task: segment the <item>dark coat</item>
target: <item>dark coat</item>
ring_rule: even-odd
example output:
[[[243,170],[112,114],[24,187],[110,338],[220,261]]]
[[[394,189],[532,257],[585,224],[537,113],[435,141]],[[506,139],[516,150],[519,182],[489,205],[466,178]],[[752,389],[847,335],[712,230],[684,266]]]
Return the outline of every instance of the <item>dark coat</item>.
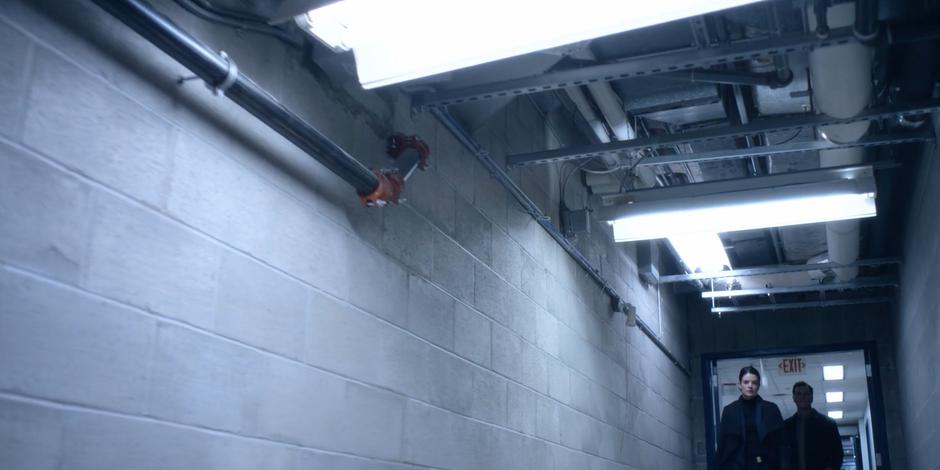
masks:
[[[746,431],[745,416],[741,399],[731,403],[722,410],[717,455],[718,470],[742,470],[746,469],[773,470],[790,470],[789,460],[790,454],[783,432],[783,420],[778,407],[771,402],[765,401],[758,395],[755,409],[756,426],[762,463],[750,462],[746,465],[745,445]]]
[[[836,422],[830,418],[821,414],[814,409],[806,419],[805,438],[805,452],[806,470],[840,469],[843,461],[843,447]],[[797,441],[797,420],[799,416],[795,415],[784,421],[784,429],[789,442],[791,453],[791,460],[793,468],[797,468],[799,461]]]

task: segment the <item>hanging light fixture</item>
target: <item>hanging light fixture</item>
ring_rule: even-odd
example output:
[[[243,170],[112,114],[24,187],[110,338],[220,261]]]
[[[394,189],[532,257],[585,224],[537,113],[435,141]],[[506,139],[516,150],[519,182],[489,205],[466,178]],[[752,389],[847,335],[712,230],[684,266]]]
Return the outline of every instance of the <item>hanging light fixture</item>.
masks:
[[[705,233],[719,233],[869,217],[876,216],[875,185],[872,167],[868,165],[790,173],[760,177],[636,191],[615,196],[620,202],[598,209],[598,216],[612,225],[615,240],[621,242],[671,237]]]
[[[370,89],[600,37],[747,4],[760,0],[662,0],[642,2],[617,0],[483,0],[467,1],[445,0],[342,0],[313,10],[298,18],[298,23],[322,42],[337,51],[350,50],[354,52],[360,82],[364,88]]]

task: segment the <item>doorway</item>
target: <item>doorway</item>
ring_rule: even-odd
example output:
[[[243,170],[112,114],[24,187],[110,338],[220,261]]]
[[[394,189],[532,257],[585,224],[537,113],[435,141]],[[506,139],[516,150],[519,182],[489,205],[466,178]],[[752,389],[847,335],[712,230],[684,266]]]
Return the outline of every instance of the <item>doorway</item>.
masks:
[[[736,386],[740,368],[750,365],[759,370],[762,378],[760,392],[761,397],[776,404],[785,419],[797,412],[791,396],[793,383],[804,381],[814,388],[813,408],[834,419],[838,425],[844,451],[843,470],[890,470],[880,381],[874,342],[789,349],[764,350],[702,355],[708,469],[716,469],[715,457],[719,421],[722,409],[740,396]]]

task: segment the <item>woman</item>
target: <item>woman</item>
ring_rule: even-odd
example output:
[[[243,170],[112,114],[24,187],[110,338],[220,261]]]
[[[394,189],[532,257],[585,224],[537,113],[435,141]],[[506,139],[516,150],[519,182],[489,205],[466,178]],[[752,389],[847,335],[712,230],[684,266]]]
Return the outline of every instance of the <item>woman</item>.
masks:
[[[737,386],[741,393],[739,399],[725,407],[722,412],[717,456],[718,468],[722,470],[789,470],[788,454],[783,433],[783,421],[780,411],[775,404],[763,400],[758,394],[760,386],[760,374],[753,366],[746,366],[740,370]]]

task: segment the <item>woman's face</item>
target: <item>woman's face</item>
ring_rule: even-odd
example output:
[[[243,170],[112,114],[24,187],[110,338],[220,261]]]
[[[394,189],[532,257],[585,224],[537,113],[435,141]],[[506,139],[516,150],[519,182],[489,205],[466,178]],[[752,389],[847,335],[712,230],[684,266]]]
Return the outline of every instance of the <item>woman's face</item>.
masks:
[[[757,396],[760,385],[758,377],[754,374],[746,373],[741,378],[737,386],[745,399],[751,399]]]

